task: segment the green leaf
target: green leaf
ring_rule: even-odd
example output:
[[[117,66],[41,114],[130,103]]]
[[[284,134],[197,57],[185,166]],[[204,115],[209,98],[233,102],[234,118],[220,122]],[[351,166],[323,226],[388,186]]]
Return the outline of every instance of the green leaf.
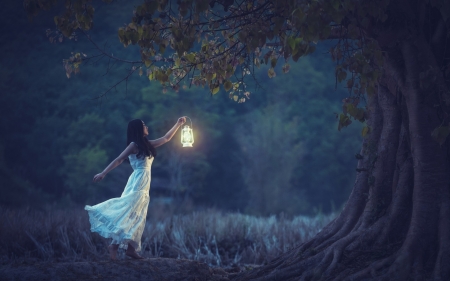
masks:
[[[303,40],[303,38],[301,37],[296,38],[292,36],[287,39],[287,42],[291,48],[294,55],[298,50],[300,45]]]
[[[162,55],[165,51],[166,47],[164,44],[160,44],[159,47],[159,51]]]
[[[361,121],[359,122],[364,122],[364,109],[360,108],[358,108],[352,104],[351,103],[347,103],[343,105],[344,114],[347,113],[351,116],[357,120]]]
[[[335,10],[339,10],[340,2],[339,0],[335,0],[333,1],[332,2],[333,7]]]
[[[302,55],[302,53],[300,52],[295,52],[297,53],[293,54],[292,58],[294,62],[297,62],[298,60]]]
[[[294,37],[288,37],[287,41],[292,50],[294,50],[296,46],[295,39]]]
[[[267,52],[264,56],[264,63],[267,64],[268,64],[268,61],[273,52],[274,51],[271,51]]]
[[[195,63],[195,54],[191,53],[190,53],[186,55],[185,56],[185,57],[189,62],[194,63]]]
[[[163,83],[168,82],[168,78],[169,78],[167,74],[163,73],[162,73],[160,77],[160,82]]]
[[[223,84],[225,91],[229,92],[227,91],[230,91],[233,86],[232,82],[228,80]]]
[[[435,128],[431,134],[434,139],[441,145],[443,145],[446,140],[446,139],[450,133],[450,126],[440,126],[436,128]]]
[[[339,131],[344,127],[346,127],[352,123],[352,122],[348,116],[342,113],[341,113],[339,117],[338,129]]]
[[[277,59],[276,58],[272,58],[271,61],[271,67],[274,68],[275,67],[277,63]]]
[[[133,23],[129,23],[128,26],[129,29],[137,31],[137,25],[136,24],[132,22]]]
[[[217,87],[216,87],[212,90],[212,94],[214,95],[218,93],[220,88],[219,87],[218,85]]]

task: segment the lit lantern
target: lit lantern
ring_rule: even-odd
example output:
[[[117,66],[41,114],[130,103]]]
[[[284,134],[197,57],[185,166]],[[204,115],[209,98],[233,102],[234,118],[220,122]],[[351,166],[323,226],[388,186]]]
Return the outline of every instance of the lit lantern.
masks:
[[[183,145],[183,147],[193,147],[192,145],[194,142],[194,140],[192,128],[191,128],[187,125],[185,125],[181,132],[181,142]],[[190,119],[191,123],[191,127],[192,126],[192,122]],[[187,117],[187,118],[191,119],[188,117]]]

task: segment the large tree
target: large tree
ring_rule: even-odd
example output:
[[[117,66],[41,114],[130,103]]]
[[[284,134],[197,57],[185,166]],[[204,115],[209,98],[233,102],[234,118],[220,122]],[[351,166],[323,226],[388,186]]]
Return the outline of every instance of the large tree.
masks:
[[[142,59],[135,61],[121,61],[132,65],[124,81],[136,70],[151,80],[157,80],[176,91],[181,81],[185,80],[194,85],[207,86],[214,95],[222,88],[237,102],[243,102],[251,96],[245,80],[252,79],[253,68],[264,64],[268,65],[268,77],[276,76],[274,66],[284,60],[283,71],[289,72],[288,60],[296,61],[301,57],[314,51],[317,42],[332,39],[335,45],[329,52],[336,63],[336,81],[346,81],[350,96],[343,101],[343,111],[339,116],[339,130],[348,125],[354,120],[364,122],[362,149],[358,155],[357,174],[353,190],[341,214],[310,241],[293,249],[260,268],[235,276],[236,280],[428,280],[450,280],[450,161],[450,116],[450,0],[257,0],[189,0],[181,1],[155,0],[145,2],[135,8],[131,22],[118,30],[119,40],[125,45],[138,44]],[[83,32],[92,41],[88,31],[93,27],[93,0],[66,0],[61,15],[55,17],[56,29],[68,38]],[[24,5],[30,15],[35,15],[39,10],[51,7],[57,0],[25,0]],[[65,61],[67,76],[77,72],[85,57],[75,54]],[[119,60],[99,47],[99,55]],[[59,34],[49,31],[50,38],[58,39]]]

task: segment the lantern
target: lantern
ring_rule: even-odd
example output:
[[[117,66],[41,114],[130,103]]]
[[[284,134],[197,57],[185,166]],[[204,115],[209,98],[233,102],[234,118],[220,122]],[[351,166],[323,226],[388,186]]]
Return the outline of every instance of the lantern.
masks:
[[[185,125],[181,132],[181,142],[183,145],[183,147],[193,147],[192,145],[194,142],[194,140],[192,128],[191,129],[188,125]],[[192,127],[192,122],[190,119],[191,123],[191,127]],[[187,118],[191,119],[188,117],[187,117]]]

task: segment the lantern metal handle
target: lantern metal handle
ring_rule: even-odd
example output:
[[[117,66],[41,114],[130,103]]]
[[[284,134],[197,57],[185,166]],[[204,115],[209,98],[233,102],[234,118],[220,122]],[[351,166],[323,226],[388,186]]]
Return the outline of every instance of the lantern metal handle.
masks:
[[[191,130],[193,128],[192,123],[192,121],[190,117],[186,116],[184,116],[184,117],[189,119],[191,124]]]

